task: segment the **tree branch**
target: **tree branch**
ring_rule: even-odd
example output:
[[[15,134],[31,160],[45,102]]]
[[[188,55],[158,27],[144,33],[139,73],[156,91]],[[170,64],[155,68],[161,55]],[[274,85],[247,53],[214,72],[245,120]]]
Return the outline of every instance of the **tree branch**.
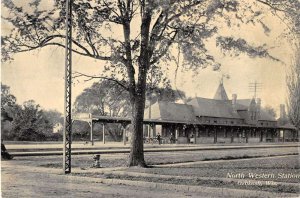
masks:
[[[73,74],[73,78],[83,77],[87,77],[91,78],[88,80],[95,79],[103,79],[115,82],[117,84],[123,88],[127,91],[129,91],[129,88],[121,82],[113,78],[104,77],[100,76],[93,76],[85,74],[78,72],[74,72]]]
[[[65,48],[65,45],[57,42],[49,42],[57,38],[61,38],[65,39],[65,36],[59,35],[52,35],[43,39],[38,45],[34,46],[24,45],[26,44],[20,43],[23,45],[18,45],[14,43],[10,43],[13,45],[13,44],[17,46],[18,47],[25,47],[28,49],[21,49],[16,52],[25,52],[30,51],[47,46],[57,46]],[[84,51],[85,52],[81,52],[77,50],[73,49],[71,50],[75,53],[88,57],[94,58],[100,60],[111,60],[111,57],[107,56],[100,56],[97,51],[97,53],[92,53],[86,48],[82,45],[76,41],[72,39],[72,42],[78,47]],[[6,41],[10,42],[9,40]],[[20,42],[22,41],[17,41]]]
[[[260,0],[256,0],[256,1],[268,6],[273,9],[276,10],[284,12],[286,12],[286,10],[280,9],[276,7],[275,7],[271,4],[265,1]]]
[[[157,63],[159,60],[161,58],[168,52],[169,48],[173,43],[178,33],[177,29],[174,33],[173,37],[167,42],[165,49],[163,49],[161,53],[155,57],[154,57],[150,63],[151,65]]]

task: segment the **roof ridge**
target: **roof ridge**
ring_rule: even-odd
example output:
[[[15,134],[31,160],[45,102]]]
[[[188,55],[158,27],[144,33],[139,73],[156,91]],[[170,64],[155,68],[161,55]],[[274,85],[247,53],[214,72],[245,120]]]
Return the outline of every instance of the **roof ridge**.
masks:
[[[228,100],[228,97],[226,91],[222,82],[221,81],[218,87],[214,96],[214,99],[217,100]]]

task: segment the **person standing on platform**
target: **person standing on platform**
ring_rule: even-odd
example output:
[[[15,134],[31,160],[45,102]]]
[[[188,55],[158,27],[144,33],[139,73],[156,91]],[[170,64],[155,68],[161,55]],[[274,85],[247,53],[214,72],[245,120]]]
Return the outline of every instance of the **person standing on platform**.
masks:
[[[160,146],[161,143],[161,137],[159,133],[157,136],[157,139]]]

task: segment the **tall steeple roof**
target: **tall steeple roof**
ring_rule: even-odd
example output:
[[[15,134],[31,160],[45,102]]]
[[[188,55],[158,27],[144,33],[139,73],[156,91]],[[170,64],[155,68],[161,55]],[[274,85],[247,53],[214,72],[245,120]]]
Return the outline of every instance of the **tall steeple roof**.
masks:
[[[214,99],[217,100],[229,100],[226,92],[222,81],[221,81],[215,94]]]

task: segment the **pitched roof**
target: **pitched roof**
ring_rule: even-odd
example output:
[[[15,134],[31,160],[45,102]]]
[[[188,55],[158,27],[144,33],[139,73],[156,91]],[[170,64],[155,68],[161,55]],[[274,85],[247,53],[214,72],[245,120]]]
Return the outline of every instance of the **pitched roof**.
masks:
[[[216,92],[214,96],[214,99],[217,100],[228,100],[228,97],[222,82],[218,85],[220,86],[218,87]]]
[[[251,103],[253,99],[237,99],[236,103],[237,101],[237,110],[247,110]]]
[[[290,123],[286,123],[285,125],[280,125],[279,127],[286,129],[292,129],[296,130],[297,129],[294,125]]]
[[[277,120],[268,113],[262,109],[260,111],[260,115],[258,119],[258,120],[269,121],[275,121]]]
[[[174,103],[170,102],[163,101],[159,101],[151,106],[151,119],[163,120],[168,121],[177,121],[181,122],[194,123],[196,119],[196,118],[191,105]],[[145,114],[144,114],[146,119],[149,118],[149,108],[145,110]]]
[[[235,112],[234,112],[230,101],[228,100],[219,100],[203,98],[198,97],[193,99],[188,103],[194,107],[194,112],[196,116],[218,117],[231,118],[235,118],[240,119],[240,116]]]
[[[254,99],[239,99],[238,101],[237,99],[237,104],[236,106],[237,110],[248,110],[248,109],[252,102],[256,102],[255,101]],[[276,121],[276,119],[274,118],[268,113],[262,109],[260,109],[260,118],[259,116],[258,120],[269,121]]]

